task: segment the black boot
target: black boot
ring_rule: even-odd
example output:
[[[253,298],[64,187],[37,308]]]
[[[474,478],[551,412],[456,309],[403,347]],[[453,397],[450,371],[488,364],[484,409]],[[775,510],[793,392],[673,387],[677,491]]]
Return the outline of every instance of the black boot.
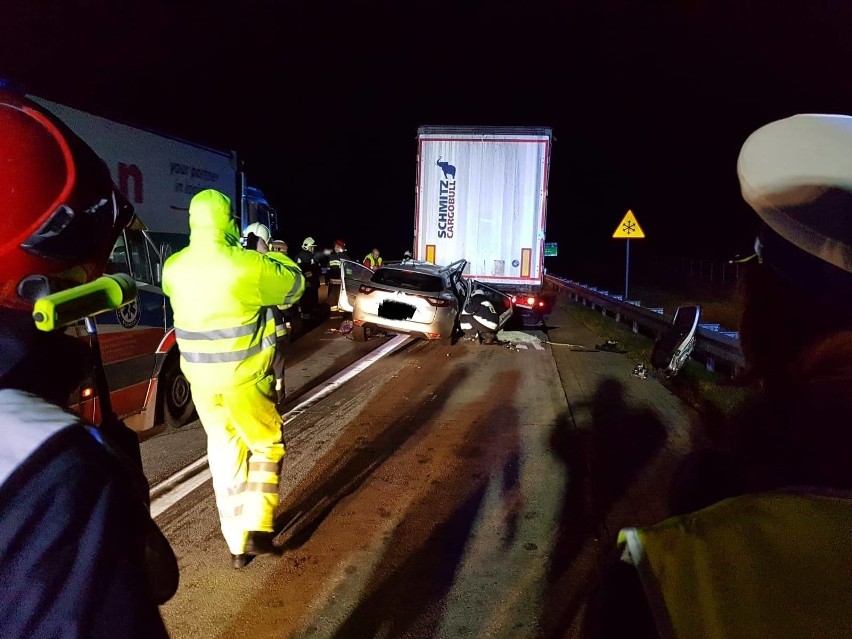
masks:
[[[239,569],[243,568],[254,558],[253,555],[243,553],[237,555],[233,554],[231,555],[232,565],[233,569]]]
[[[244,554],[254,556],[260,555],[275,554],[277,549],[273,546],[274,533],[270,532],[251,531],[249,534],[245,549]]]

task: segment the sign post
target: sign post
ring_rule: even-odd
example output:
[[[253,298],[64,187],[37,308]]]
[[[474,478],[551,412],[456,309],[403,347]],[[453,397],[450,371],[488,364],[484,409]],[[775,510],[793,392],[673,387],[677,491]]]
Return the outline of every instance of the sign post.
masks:
[[[624,290],[624,301],[628,301],[629,281],[630,247],[630,239],[641,239],[646,237],[639,224],[632,210],[628,210],[626,214],[614,232],[612,237],[618,239],[626,239],[625,285]]]

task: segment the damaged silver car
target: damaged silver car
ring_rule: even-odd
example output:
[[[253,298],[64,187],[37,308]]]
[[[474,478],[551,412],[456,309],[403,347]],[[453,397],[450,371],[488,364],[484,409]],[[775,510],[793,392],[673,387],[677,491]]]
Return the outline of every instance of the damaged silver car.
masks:
[[[512,305],[510,297],[477,281],[464,279],[463,274],[467,262],[463,259],[446,266],[413,260],[387,264],[374,271],[356,262],[342,260],[341,272],[342,284],[338,306],[344,311],[351,313],[354,325],[353,336],[356,341],[365,341],[370,330],[378,330],[411,335],[431,340],[440,340],[451,343],[457,331],[459,314],[474,290],[482,289],[500,314],[499,330],[512,316]]]

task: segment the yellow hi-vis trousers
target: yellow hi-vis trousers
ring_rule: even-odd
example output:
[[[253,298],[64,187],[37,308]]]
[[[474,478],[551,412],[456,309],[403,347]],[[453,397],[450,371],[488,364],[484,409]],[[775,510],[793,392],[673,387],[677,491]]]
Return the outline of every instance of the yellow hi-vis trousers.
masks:
[[[231,553],[236,555],[244,552],[248,534],[252,531],[273,532],[273,515],[279,500],[278,492],[280,464],[285,452],[282,434],[282,419],[276,409],[273,376],[267,376],[257,384],[219,393],[212,393],[193,387],[193,400],[207,436],[208,459],[223,535]]]

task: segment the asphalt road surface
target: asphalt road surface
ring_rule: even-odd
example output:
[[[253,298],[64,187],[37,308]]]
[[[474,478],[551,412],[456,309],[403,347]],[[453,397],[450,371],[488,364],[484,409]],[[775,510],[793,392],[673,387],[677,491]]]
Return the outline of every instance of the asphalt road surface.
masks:
[[[243,569],[233,570],[219,528],[209,481],[157,518],[179,557],[182,581],[177,595],[161,609],[173,638],[232,637],[273,638],[577,637],[583,606],[603,554],[610,551],[619,526],[654,522],[666,515],[662,487],[678,458],[694,444],[695,415],[655,381],[630,377],[634,363],[615,353],[578,352],[556,345],[529,342],[522,347],[482,346],[463,341],[452,346],[417,341],[384,358],[307,410],[288,426],[275,541],[280,554],[260,557]],[[333,351],[308,360],[338,363],[322,367],[326,376],[385,338],[356,345],[340,335],[319,332]],[[550,319],[549,341],[594,346],[596,338],[560,307]],[[191,426],[185,433],[161,433],[148,442],[171,439],[168,449],[192,448],[196,459],[203,450],[203,431]],[[548,342],[548,333],[527,331],[538,342]],[[158,473],[165,477],[179,462],[171,461]],[[202,436],[185,445],[193,429]],[[150,449],[146,464],[160,454]]]

